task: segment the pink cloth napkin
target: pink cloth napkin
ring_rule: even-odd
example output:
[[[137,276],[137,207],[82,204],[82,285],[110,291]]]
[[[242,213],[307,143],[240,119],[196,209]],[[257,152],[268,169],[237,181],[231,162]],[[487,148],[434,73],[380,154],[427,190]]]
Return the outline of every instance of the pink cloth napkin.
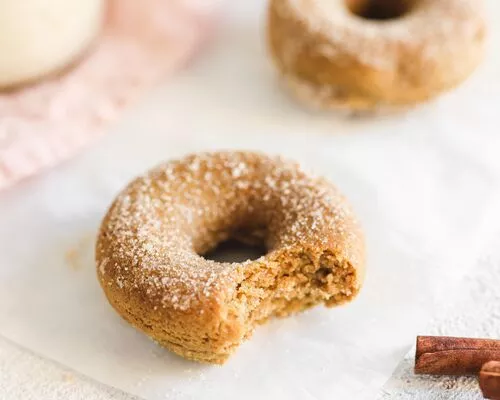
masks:
[[[187,61],[209,35],[213,8],[206,5],[210,3],[184,0],[110,0],[106,23],[99,39],[86,57],[77,65],[62,75],[13,92],[0,94],[0,190],[21,179],[36,173],[74,155],[87,144],[103,132],[112,121],[118,118],[122,110],[152,85]]]

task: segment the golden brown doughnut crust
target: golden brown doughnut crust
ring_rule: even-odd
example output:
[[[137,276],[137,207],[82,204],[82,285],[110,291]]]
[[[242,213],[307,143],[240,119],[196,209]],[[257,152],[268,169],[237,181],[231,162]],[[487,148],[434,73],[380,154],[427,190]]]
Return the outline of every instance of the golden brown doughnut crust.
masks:
[[[223,363],[242,341],[250,336],[255,326],[273,316],[284,316],[322,303],[333,306],[350,301],[359,291],[364,275],[364,241],[357,222],[344,197],[329,183],[322,179],[310,177],[296,164],[278,158],[250,152],[215,152],[196,154],[161,165],[128,185],[113,203],[102,223],[96,246],[96,257],[98,277],[110,303],[126,320],[164,346],[184,357],[202,362]],[[238,263],[219,263],[201,257],[228,238],[265,245],[269,253],[255,260]]]
[[[268,16],[268,39],[271,55],[284,79],[296,97],[307,104],[315,107],[354,110],[368,110],[410,106],[427,100],[459,84],[472,73],[481,60],[484,48],[485,25],[481,0],[413,0],[407,13],[397,18],[379,21],[364,19],[352,13],[346,5],[346,0],[270,0]]]

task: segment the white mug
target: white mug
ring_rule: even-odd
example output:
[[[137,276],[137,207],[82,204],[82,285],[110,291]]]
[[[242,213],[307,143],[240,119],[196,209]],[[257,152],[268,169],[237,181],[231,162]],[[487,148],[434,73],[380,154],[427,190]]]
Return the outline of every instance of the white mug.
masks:
[[[0,89],[14,87],[33,81],[62,69],[78,58],[91,44],[99,32],[103,22],[105,7],[105,0],[0,0]]]

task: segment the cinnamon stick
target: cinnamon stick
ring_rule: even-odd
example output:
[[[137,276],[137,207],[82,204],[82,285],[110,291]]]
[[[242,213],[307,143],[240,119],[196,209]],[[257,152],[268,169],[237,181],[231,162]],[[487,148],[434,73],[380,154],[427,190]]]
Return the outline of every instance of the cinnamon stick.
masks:
[[[480,387],[485,398],[493,400],[500,400],[500,361],[491,361],[484,364],[480,372],[479,379]]]
[[[484,364],[489,361],[494,360],[500,360],[500,340],[431,336],[418,336],[416,345],[415,366],[415,374],[422,374],[447,375],[473,375],[478,374]]]

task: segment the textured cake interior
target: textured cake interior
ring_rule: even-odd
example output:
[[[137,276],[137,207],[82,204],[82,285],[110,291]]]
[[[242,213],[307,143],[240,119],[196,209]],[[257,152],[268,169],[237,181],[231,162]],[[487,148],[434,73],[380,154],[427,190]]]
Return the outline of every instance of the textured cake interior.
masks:
[[[274,251],[270,248],[267,254],[255,260],[244,265],[243,279],[237,284],[233,300],[229,305],[230,309],[228,314],[238,318],[244,317],[249,334],[255,325],[262,323],[271,317],[283,317],[295,312],[299,312],[321,303],[331,307],[348,301],[356,294],[357,290],[354,286],[355,271],[349,263],[338,260],[331,250],[322,250],[317,253],[301,247],[299,243],[296,247]],[[231,238],[256,248],[265,248],[264,238],[267,234],[262,230],[248,231],[244,232],[240,231],[236,234],[232,234]]]

